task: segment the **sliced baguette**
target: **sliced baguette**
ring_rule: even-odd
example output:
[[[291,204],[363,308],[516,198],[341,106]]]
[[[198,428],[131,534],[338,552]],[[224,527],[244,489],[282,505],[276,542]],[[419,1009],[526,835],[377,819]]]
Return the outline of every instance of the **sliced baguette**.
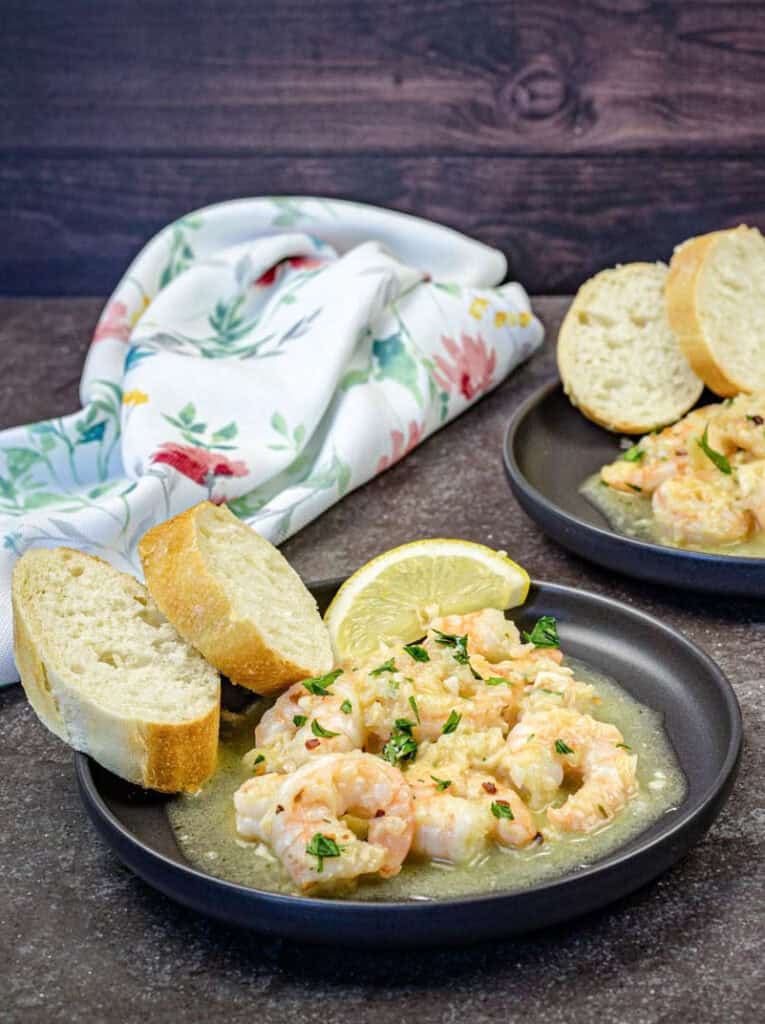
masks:
[[[15,655],[25,693],[41,721],[69,745],[88,754],[112,772],[143,787],[166,792],[195,791],[214,773],[217,755],[220,690],[219,676],[160,613],[144,586],[100,559],[66,548],[29,550],[15,564],[12,587]]]
[[[691,366],[711,390],[722,396],[765,389],[765,240],[757,229],[741,226],[735,229],[719,231],[688,240],[676,249],[671,262],[666,292],[669,321]]]
[[[314,600],[294,570],[276,548],[241,521],[225,507],[204,502],[149,531],[138,544],[146,581],[154,600],[181,633],[211,663],[234,682],[264,695],[278,692],[297,680],[324,674],[332,668],[333,657],[329,637]]]
[[[558,337],[557,358],[560,375],[567,395],[585,416],[608,429],[624,433],[641,434],[679,419],[697,402],[703,389],[703,383],[690,367],[668,322],[664,299],[667,266],[661,263],[632,263],[603,271],[586,282],[579,290],[564,320]]]

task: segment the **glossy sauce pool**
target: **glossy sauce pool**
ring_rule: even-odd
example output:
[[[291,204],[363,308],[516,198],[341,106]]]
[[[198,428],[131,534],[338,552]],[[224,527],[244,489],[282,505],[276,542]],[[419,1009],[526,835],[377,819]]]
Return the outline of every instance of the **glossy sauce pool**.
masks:
[[[650,499],[638,494],[633,495],[618,491],[601,483],[600,474],[596,473],[585,481],[579,490],[606,518],[614,531],[623,535],[669,547],[680,547],[660,537],[656,529]],[[696,550],[714,554],[720,554],[740,557],[765,558],[765,532],[757,531],[752,537],[734,544],[711,546],[695,545],[682,550]]]
[[[662,715],[638,703],[613,680],[574,661],[568,661],[578,678],[594,684],[602,702],[592,710],[594,717],[616,724],[638,758],[639,793],[613,821],[591,836],[562,837],[518,851],[494,850],[479,862],[463,867],[407,862],[398,877],[388,880],[362,881],[351,893],[356,900],[429,900],[528,887],[573,871],[607,855],[624,844],[682,801],[687,786],[662,724]],[[253,729],[259,715],[258,709],[237,726],[223,725],[217,773],[198,794],[176,798],[168,806],[168,815],[180,848],[190,863],[211,874],[230,881],[274,892],[293,894],[296,890],[265,846],[237,838],[232,793],[250,776],[242,763],[242,755],[254,745]]]

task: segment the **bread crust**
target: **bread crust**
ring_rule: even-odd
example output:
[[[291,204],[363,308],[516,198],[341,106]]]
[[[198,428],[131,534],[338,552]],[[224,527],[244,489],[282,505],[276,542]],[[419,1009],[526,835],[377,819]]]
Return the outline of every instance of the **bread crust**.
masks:
[[[556,361],[565,392],[572,404],[579,409],[584,416],[603,428],[616,433],[631,434],[643,434],[663,424],[653,422],[637,421],[628,417],[626,409],[624,418],[614,420],[606,419],[579,394],[575,394],[567,362],[569,350],[574,346],[572,338],[578,312],[579,299],[586,297],[588,291],[595,287],[599,277],[613,269],[638,270],[655,267],[655,264],[644,261],[629,264],[625,267],[609,268],[596,274],[581,286],[564,318],[559,331],[556,352]],[[698,394],[689,405],[678,406],[677,419],[683,416],[699,398]]]
[[[146,788],[168,793],[197,791],[214,773],[217,764],[220,706],[218,703],[206,716],[188,723],[148,723],[143,730],[146,754],[141,785]]]
[[[155,722],[125,717],[88,699],[68,682],[46,647],[44,631],[24,586],[26,571],[34,552],[21,558],[14,569],[12,589],[15,658],[25,693],[36,714],[47,728],[73,748],[90,755],[106,768],[128,781],[146,788],[168,793],[197,791],[213,773],[216,767],[220,708],[218,700],[200,719],[177,723]],[[122,573],[129,590],[144,589],[139,582]],[[111,572],[118,572],[98,557],[75,552],[79,557],[91,559],[107,566]],[[62,552],[73,550],[61,547]]]
[[[139,542],[139,551],[148,588],[157,605],[185,639],[200,651],[209,662],[235,683],[263,695],[280,692],[292,683],[313,674],[311,668],[295,663],[267,645],[254,623],[246,619],[237,618],[224,588],[209,569],[199,546],[198,522],[201,511],[212,506],[210,502],[204,502],[151,529]]]
[[[716,359],[712,348],[705,336],[697,309],[697,296],[701,272],[705,261],[720,238],[732,233],[749,231],[748,226],[742,225],[737,228],[713,232],[690,239],[676,249],[671,260],[665,291],[668,317],[672,329],[677,336],[682,350],[695,373],[701,378],[709,389],[722,397],[731,397],[746,389],[727,375]]]

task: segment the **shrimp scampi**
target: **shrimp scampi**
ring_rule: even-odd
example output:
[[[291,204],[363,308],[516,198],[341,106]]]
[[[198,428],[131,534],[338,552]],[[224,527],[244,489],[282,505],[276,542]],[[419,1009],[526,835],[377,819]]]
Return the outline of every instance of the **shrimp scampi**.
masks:
[[[621,458],[601,468],[599,478],[605,489],[594,487],[592,479],[581,488],[621,532],[635,532],[664,544],[706,551],[717,551],[765,556],[762,539],[765,532],[765,392],[739,395],[718,404],[695,409],[678,422],[657,433],[647,435],[626,450]],[[628,505],[608,497],[608,491],[631,495],[635,525]],[[640,499],[650,499],[650,512]]]
[[[597,719],[598,695],[563,659],[554,619],[544,617],[524,635],[500,610],[488,609],[434,619],[416,641],[386,646],[362,663],[347,662],[324,677],[294,683],[262,716],[255,730],[256,745],[244,759],[252,775],[233,796],[238,837],[266,845],[301,892],[344,890],[361,879],[386,879],[398,873],[407,857],[451,865],[477,864],[496,850],[518,857],[555,835],[592,832],[612,820],[637,792],[636,763],[617,728]]]

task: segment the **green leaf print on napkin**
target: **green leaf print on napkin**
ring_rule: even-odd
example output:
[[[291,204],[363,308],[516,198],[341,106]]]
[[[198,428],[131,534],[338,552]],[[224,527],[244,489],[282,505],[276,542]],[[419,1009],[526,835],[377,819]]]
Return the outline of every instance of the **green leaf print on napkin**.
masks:
[[[203,222],[200,216],[189,216],[179,220],[172,225],[170,250],[167,262],[159,278],[159,289],[162,289],[181,273],[188,268],[195,257],[194,251],[188,240],[187,229],[195,230],[201,227]]]
[[[399,331],[388,337],[374,340],[372,347],[372,353],[377,365],[375,376],[377,380],[390,379],[397,382],[410,391],[420,407],[424,402],[418,383],[418,363],[408,351]]]
[[[208,424],[202,421],[198,421],[195,404],[189,402],[173,416],[163,413],[162,418],[178,429],[181,435],[186,442],[199,448],[210,450],[234,450],[237,446],[233,444],[220,443],[232,440],[238,436],[238,427],[236,422],[232,421],[212,432],[207,443],[203,438],[208,429]]]
[[[301,424],[294,428],[291,434],[286,420],[282,413],[276,411],[271,418],[271,425],[274,431],[280,435],[282,439],[276,443],[269,444],[268,449],[276,451],[287,451],[292,450],[296,455],[300,452],[302,444],[305,438],[305,426]]]

